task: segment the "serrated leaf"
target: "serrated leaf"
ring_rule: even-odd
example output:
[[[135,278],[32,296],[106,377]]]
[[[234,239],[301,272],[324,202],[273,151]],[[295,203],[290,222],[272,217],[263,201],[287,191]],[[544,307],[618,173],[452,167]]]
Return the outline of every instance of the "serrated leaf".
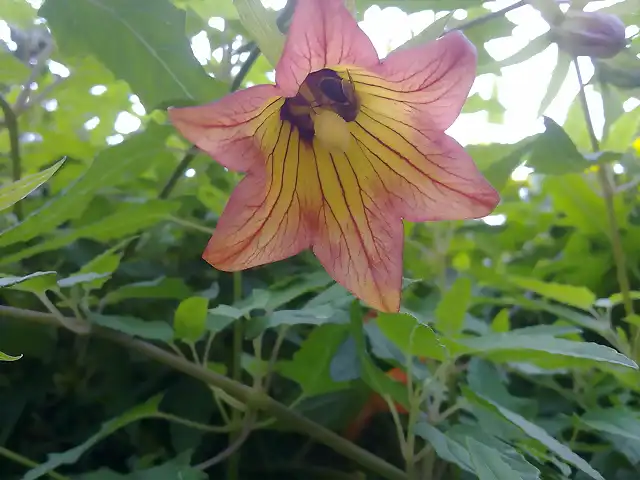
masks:
[[[173,330],[169,324],[161,321],[146,321],[142,319],[130,316],[110,315],[90,314],[88,320],[103,327],[121,332],[131,336],[152,340],[171,342],[174,336]]]
[[[40,172],[26,176],[19,180],[10,184],[0,187],[0,211],[6,209],[19,201],[35,190],[52,177],[55,172],[63,165],[64,161],[63,159],[52,166]]]
[[[175,312],[173,325],[175,338],[186,341],[195,343],[200,339],[205,332],[208,312],[208,305],[209,301],[207,298],[194,296],[186,299],[181,302]]]
[[[181,100],[188,100],[199,103],[210,101],[226,93],[227,89],[224,84],[208,76],[194,56],[185,32],[185,12],[177,8],[167,0],[79,0],[47,0],[38,14],[46,19],[62,51],[68,54],[86,53],[92,54],[118,78],[126,81],[145,106],[150,110]]]

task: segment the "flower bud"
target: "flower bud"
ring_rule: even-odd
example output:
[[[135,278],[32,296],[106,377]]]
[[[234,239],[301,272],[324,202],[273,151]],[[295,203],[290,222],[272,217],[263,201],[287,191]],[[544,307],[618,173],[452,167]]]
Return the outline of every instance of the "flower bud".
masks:
[[[559,48],[574,56],[587,56],[595,58],[609,58],[614,56],[622,50],[626,44],[624,23],[617,16],[598,12],[586,12],[569,10],[560,25],[553,28],[551,33],[553,40],[557,43]]]

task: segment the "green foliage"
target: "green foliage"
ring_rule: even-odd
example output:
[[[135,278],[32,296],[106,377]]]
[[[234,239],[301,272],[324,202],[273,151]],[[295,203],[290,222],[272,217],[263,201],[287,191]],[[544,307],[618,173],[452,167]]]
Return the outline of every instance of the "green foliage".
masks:
[[[586,78],[585,58],[579,60],[599,147],[596,152],[575,85],[575,60],[555,48],[552,36],[528,31],[521,12],[559,23],[562,11],[554,1],[513,2],[511,15],[475,0],[348,0],[368,30],[377,30],[376,47],[404,49],[436,38],[448,30],[461,29],[478,50],[478,81],[463,110],[463,118],[488,137],[464,147],[501,196],[501,204],[487,220],[405,224],[403,301],[400,314],[369,311],[327,274],[308,251],[284,261],[237,273],[218,272],[200,257],[239,176],[192,149],[167,121],[167,107],[214,102],[234,88],[267,82],[283,48],[290,8],[276,12],[257,0],[44,0],[38,11],[26,0],[0,0],[0,20],[8,23],[12,42],[0,41],[0,95],[11,111],[0,118],[0,467],[2,480],[45,478],[91,480],[319,478],[507,480],[631,480],[640,476],[640,317],[636,312],[640,291],[640,167],[640,108],[631,97],[640,98],[640,36],[630,36],[628,49],[611,59],[593,61],[594,77]],[[602,10],[619,16],[631,33],[640,22],[638,0],[624,0]],[[550,68],[530,81],[549,86],[532,101],[528,79],[512,75],[521,67],[544,64]],[[386,45],[386,20],[402,13],[412,14],[397,24],[407,43]],[[570,2],[573,10],[589,2]]]

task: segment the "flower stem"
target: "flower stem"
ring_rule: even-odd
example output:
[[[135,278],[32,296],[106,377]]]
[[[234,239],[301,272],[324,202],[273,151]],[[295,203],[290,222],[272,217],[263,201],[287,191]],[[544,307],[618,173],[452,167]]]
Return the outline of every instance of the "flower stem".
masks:
[[[242,355],[242,343],[244,332],[243,318],[240,318],[235,321],[233,331],[233,342],[231,364],[232,379],[240,384],[242,371],[241,365]],[[239,449],[234,449],[228,457],[227,479],[231,480],[239,480],[240,453]],[[235,304],[242,299],[242,272],[233,272],[233,303]],[[245,429],[242,431],[233,430],[229,435],[229,448],[244,441],[241,436],[248,436],[248,431],[245,435],[241,435]],[[232,414],[231,421],[234,425],[240,423],[242,414],[238,409],[233,409]]]
[[[201,381],[209,385],[222,389],[232,396],[256,409],[266,412],[285,424],[291,425],[292,429],[307,435],[312,439],[326,445],[342,455],[358,463],[365,468],[388,480],[407,480],[404,472],[380,458],[350,442],[339,435],[307,418],[265,394],[234,380],[198,365],[150,343],[130,337],[122,333],[96,326],[92,329],[91,334],[111,341]],[[14,319],[58,327],[64,326],[55,315],[41,312],[0,305],[0,318]]]
[[[34,468],[38,466],[38,463],[30,459],[8,449],[4,447],[0,446],[0,455],[14,462],[29,468]],[[49,471],[45,474],[55,480],[70,480],[70,478],[62,475],[54,471]]]
[[[10,156],[12,164],[12,180],[15,182],[21,180],[21,159],[19,137],[19,130],[17,117],[11,105],[0,95],[0,109],[2,109],[4,117],[4,123],[8,130],[10,145]],[[14,212],[19,221],[23,216],[22,205],[19,200],[14,206]]]
[[[610,173],[607,165],[598,165],[598,180],[602,190],[609,227],[609,235],[612,247],[618,282],[625,311],[627,317],[634,314],[633,304],[630,293],[630,285],[627,272],[625,254],[617,221],[614,202],[615,190],[610,178]],[[573,59],[574,64],[579,84],[579,96],[592,149],[596,153],[600,151],[600,145],[595,133],[586,97],[583,79],[577,59]],[[634,354],[638,354],[638,342],[640,338],[640,328],[635,327],[634,340],[632,346]]]

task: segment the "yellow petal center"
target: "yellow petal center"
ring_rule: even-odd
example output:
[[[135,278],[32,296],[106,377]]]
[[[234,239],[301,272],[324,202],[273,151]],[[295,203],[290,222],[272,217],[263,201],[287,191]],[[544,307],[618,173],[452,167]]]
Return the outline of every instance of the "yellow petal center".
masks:
[[[352,139],[350,131],[346,121],[335,112],[321,108],[316,114],[312,116],[313,120],[316,138],[331,152],[346,152]]]

